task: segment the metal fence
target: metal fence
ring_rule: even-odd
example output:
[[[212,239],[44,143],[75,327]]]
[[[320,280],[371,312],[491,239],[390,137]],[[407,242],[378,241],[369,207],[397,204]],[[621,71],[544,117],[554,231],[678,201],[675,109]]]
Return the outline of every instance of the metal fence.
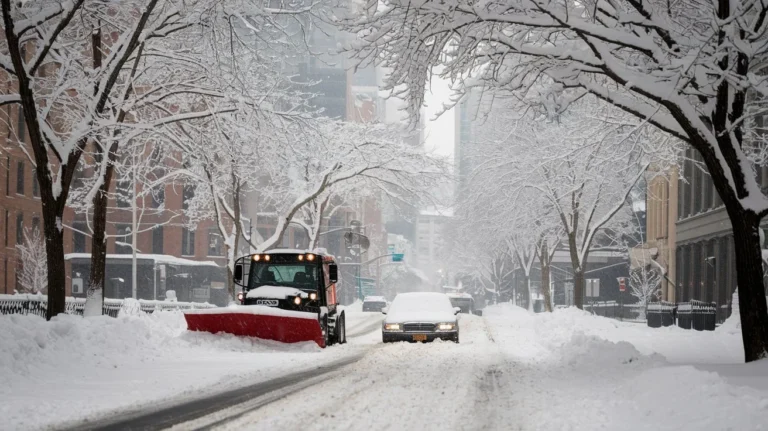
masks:
[[[592,312],[592,314],[619,320],[635,320],[641,317],[643,313],[642,307],[636,304],[625,304],[614,301],[596,301],[592,302],[584,302],[584,311]]]
[[[48,298],[44,295],[30,295],[20,294],[18,295],[0,295],[0,314],[30,314],[45,317],[47,308]],[[182,310],[215,308],[218,306],[206,303],[179,302],[147,300],[138,300],[140,310],[146,313],[163,310]],[[67,297],[65,301],[65,313],[82,316],[85,303],[85,298]],[[124,299],[117,299],[105,298],[102,311],[104,315],[116,317],[124,305]]]

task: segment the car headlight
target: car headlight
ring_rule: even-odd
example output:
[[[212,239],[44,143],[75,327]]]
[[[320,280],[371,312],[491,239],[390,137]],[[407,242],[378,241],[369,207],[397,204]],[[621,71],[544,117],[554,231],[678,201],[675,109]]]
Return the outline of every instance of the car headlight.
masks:
[[[390,324],[386,324],[384,325],[384,329],[388,331],[401,331],[401,327],[400,324],[396,323],[392,323]]]
[[[238,301],[243,302],[244,296],[245,295],[241,292],[240,291],[237,295]]]
[[[293,301],[295,303],[293,304],[300,305],[301,303],[301,298],[297,296],[298,297],[295,297]]]
[[[309,294],[309,299],[313,301],[317,299],[317,294],[313,292]]]
[[[455,323],[441,323],[437,325],[437,330],[440,331],[451,331],[455,329],[456,325]]]

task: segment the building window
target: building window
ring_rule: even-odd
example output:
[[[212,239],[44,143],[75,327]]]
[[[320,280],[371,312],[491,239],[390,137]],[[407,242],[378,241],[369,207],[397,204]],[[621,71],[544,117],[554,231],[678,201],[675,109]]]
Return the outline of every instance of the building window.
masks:
[[[184,226],[182,233],[182,255],[187,256],[195,256],[195,231],[189,229]]]
[[[25,142],[26,132],[24,113],[22,106],[18,104],[18,114],[16,131],[17,137],[19,142]]]
[[[115,253],[120,254],[132,254],[131,242],[131,226],[126,224],[120,224],[116,226]]]
[[[73,224],[73,252],[78,253],[82,253],[86,252],[86,240],[85,231],[86,227],[85,223],[81,222],[77,222]]]
[[[38,234],[42,234],[41,230],[40,229],[40,220],[39,216],[33,216],[32,221],[32,232],[37,232]]]
[[[5,225],[4,242],[4,246],[7,247],[9,246],[9,230],[10,218],[10,214],[8,210],[5,210],[5,219],[4,227]]]
[[[16,244],[18,245],[23,243],[24,235],[23,236],[24,220],[23,213],[19,213],[17,214],[16,223]]]
[[[33,172],[33,197],[39,198],[40,196],[40,191],[39,182],[36,175],[36,172]]]
[[[185,185],[183,189],[183,197],[182,195],[183,203],[183,210],[188,210],[189,208],[189,204],[191,200],[194,196],[194,186],[190,185]]]
[[[24,196],[24,162],[20,160],[17,164],[16,193]]]
[[[116,191],[116,202],[118,208],[129,208],[132,202],[131,183],[129,179],[124,177],[118,181]]]
[[[208,256],[222,256],[223,241],[221,236],[216,228],[211,228],[208,232]]]
[[[11,171],[11,161],[9,156],[7,157],[6,158],[6,187],[5,192],[6,196],[9,196],[10,194]]]
[[[701,272],[703,260],[701,242],[692,244],[693,257],[691,261],[692,263],[692,283],[690,295],[687,300],[695,299],[696,300],[701,300],[700,296],[702,280],[702,276]]]
[[[713,181],[711,177],[708,172],[704,172],[703,175],[704,179],[703,196],[703,211],[707,211],[713,208],[714,197],[713,196]]]
[[[151,207],[155,209],[159,208],[163,205],[165,198],[165,187],[162,185],[153,189],[151,193]]]
[[[163,254],[164,243],[164,239],[163,235],[164,231],[162,225],[157,225],[152,230],[152,252],[155,254]]]

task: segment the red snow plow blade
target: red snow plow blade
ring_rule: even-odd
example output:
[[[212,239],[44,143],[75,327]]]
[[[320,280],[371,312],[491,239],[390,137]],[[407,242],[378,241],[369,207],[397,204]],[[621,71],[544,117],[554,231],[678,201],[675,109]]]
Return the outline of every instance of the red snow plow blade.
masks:
[[[184,314],[189,330],[213,333],[218,333],[222,332],[240,336],[254,337],[288,343],[311,341],[315,342],[322,348],[326,347],[319,323],[314,314],[279,310],[269,309],[267,314],[260,314],[254,310],[240,311],[229,309],[210,309],[206,310],[185,311]],[[250,309],[257,306],[245,306]],[[309,318],[302,315],[310,314]]]

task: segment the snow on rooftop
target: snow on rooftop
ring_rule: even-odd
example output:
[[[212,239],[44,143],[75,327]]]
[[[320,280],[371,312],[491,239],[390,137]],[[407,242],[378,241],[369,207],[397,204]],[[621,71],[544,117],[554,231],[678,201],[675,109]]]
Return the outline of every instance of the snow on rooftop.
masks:
[[[137,260],[151,260],[158,264],[164,264],[184,266],[210,266],[221,267],[215,261],[199,261],[181,258],[169,255],[151,254],[141,254],[137,254]],[[80,259],[91,259],[91,253],[69,253],[65,255],[65,260]],[[131,254],[107,254],[107,259],[126,260],[131,260],[134,256]]]

